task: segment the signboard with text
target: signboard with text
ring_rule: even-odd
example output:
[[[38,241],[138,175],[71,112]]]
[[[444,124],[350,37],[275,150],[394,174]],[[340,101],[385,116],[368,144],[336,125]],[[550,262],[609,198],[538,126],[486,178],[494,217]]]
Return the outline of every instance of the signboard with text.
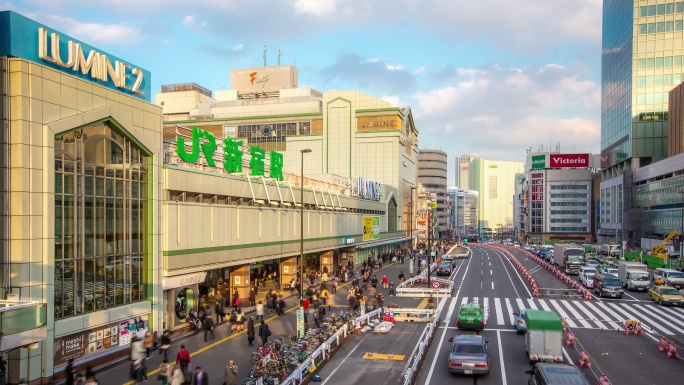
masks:
[[[546,168],[546,155],[539,155],[535,156],[532,156],[532,169],[541,169]]]
[[[550,161],[549,162],[549,168],[589,168],[589,154],[549,154]]]
[[[363,216],[363,241],[367,241],[379,238],[379,217],[375,217]]]

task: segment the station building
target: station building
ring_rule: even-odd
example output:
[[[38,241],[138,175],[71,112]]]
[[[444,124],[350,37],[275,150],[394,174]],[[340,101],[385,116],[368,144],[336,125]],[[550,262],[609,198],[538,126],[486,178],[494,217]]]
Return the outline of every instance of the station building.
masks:
[[[319,137],[319,148],[308,142],[286,152],[249,143],[240,146],[201,127],[168,131],[162,107],[151,103],[150,71],[10,11],[0,12],[0,143],[3,149],[0,158],[1,203],[0,290],[2,295],[0,351],[8,363],[8,381],[16,384],[21,377],[38,384],[60,374],[69,359],[93,366],[128,356],[131,339],[146,332],[181,327],[187,311],[200,305],[202,288],[224,285],[246,298],[253,266],[272,263],[284,284],[294,276],[301,262],[309,269],[330,270],[347,259],[361,260],[371,249],[376,255],[399,247],[410,238],[402,226],[402,193],[399,184],[380,183],[374,174],[352,182],[343,178],[326,177],[320,160],[333,159],[333,150],[325,157],[306,159],[308,173],[296,175],[291,169],[319,149],[335,147]],[[357,100],[366,98],[353,92],[332,96],[327,105],[352,111]],[[384,115],[411,120],[410,131],[417,136],[409,113],[377,104]],[[411,181],[412,171],[401,175],[398,161],[386,174]],[[297,261],[302,237],[306,261]],[[374,119],[361,119],[375,128]],[[375,155],[358,160],[376,161]],[[336,164],[328,160],[327,171]],[[310,146],[311,154],[300,152]]]

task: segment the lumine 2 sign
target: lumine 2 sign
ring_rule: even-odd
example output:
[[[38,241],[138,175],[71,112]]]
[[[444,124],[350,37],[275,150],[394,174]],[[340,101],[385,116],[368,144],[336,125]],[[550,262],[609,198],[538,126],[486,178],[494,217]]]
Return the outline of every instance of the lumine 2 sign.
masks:
[[[192,126],[191,152],[187,152],[184,138],[177,138],[177,154],[184,161],[190,163],[197,163],[202,153],[208,165],[212,167],[216,167],[213,155],[217,148],[216,139],[212,133]],[[236,141],[229,137],[224,139],[224,157],[223,168],[230,173],[237,173],[242,172],[242,158],[244,154],[241,148],[243,141]],[[265,162],[266,152],[258,146],[250,146],[250,174],[254,176],[264,176],[265,170]],[[269,176],[280,181],[284,180],[282,171],[283,165],[283,156],[281,153],[270,151],[270,167]],[[206,142],[200,142],[204,138]]]

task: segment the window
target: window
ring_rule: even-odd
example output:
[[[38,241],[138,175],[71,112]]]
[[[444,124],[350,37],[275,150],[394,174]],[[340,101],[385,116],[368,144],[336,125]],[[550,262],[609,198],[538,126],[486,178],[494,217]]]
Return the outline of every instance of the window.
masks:
[[[140,301],[145,299],[143,276],[144,264],[147,253],[145,245],[147,197],[147,156],[133,143],[121,134],[112,122],[103,122],[57,136],[55,142],[55,318],[58,319]]]
[[[225,127],[224,125],[224,130],[223,137],[226,138],[228,137],[233,138],[237,138],[237,127],[235,126],[230,126],[226,125]]]
[[[664,59],[663,57],[659,57],[654,60],[656,60],[655,63],[656,68],[663,68],[664,63]]]
[[[639,14],[640,17],[647,17],[648,15],[648,7],[646,6],[641,6],[639,10],[640,11]]]
[[[684,21],[682,20],[675,20],[675,30],[678,31],[682,31],[684,28]]]
[[[639,59],[638,62],[638,69],[645,69],[647,68],[646,59]],[[680,66],[681,64],[681,56],[680,58]]]
[[[657,15],[664,15],[665,13],[665,4],[658,4],[657,7]]]
[[[667,68],[671,68],[673,63],[672,58],[671,56],[668,56],[664,58],[664,67]]]
[[[648,33],[647,24],[645,23],[643,23],[639,25],[639,34],[643,35]]]
[[[676,3],[675,4],[675,9],[676,13],[680,13],[684,12],[684,2],[678,2]]]
[[[638,79],[637,86],[641,87],[645,87],[646,85],[646,76],[639,76]]]
[[[665,12],[666,14],[670,14],[674,13],[674,8],[675,4],[673,3],[667,3],[669,4],[665,4],[666,8]]]
[[[658,22],[656,23],[657,33],[660,33],[665,32],[665,23],[663,22]]]

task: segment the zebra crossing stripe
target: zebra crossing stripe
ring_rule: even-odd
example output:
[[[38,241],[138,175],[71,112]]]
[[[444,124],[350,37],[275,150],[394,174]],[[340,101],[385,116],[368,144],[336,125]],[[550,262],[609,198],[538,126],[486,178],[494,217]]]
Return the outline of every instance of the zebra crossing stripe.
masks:
[[[518,306],[518,311],[522,310],[527,308],[522,300],[523,299],[517,298],[516,297],[516,301]]]
[[[483,303],[484,320],[485,324],[486,324],[489,318],[490,309],[489,306],[489,298],[484,296]]]
[[[664,317],[670,320],[670,323],[667,325],[672,327],[680,333],[684,334],[684,330],[680,329],[680,328],[675,326],[675,324],[679,325],[684,326],[684,322],[673,317],[663,312],[656,306],[648,306],[648,310],[645,306],[634,304],[633,306],[645,312],[658,313],[653,315],[659,314]],[[666,319],[662,321],[667,321]]]
[[[510,325],[514,325],[515,323],[515,319],[513,313],[513,308],[509,298],[505,298],[506,307],[509,309],[508,316],[509,314],[510,324]]]
[[[499,325],[503,325],[505,324],[504,315],[502,309],[501,301],[499,297],[494,299],[495,308],[497,319],[497,324]]]
[[[550,304],[554,307],[559,315],[565,319],[566,323],[569,327],[573,328],[577,327],[577,326],[573,320],[569,319],[570,318],[563,308],[555,301],[557,300],[549,300]]]
[[[547,311],[552,311],[548,304],[543,300],[540,299],[539,301],[542,308]]]
[[[528,299],[528,302],[531,309],[538,310],[538,308],[535,303],[533,299]]]
[[[467,304],[468,302],[468,297],[462,297],[461,306]]]
[[[600,319],[604,320],[607,324],[609,329],[613,329],[620,328],[624,325],[620,325],[618,321],[617,314],[612,317],[607,316],[606,314],[593,304],[595,303],[588,302],[586,302],[583,304],[599,315]],[[613,319],[617,321],[609,321]]]
[[[602,329],[606,328],[605,327],[604,324],[600,321],[596,319],[595,315],[588,311],[586,307],[584,307],[584,304],[578,301],[573,303],[573,305],[580,309],[580,311],[584,314],[586,318],[590,319],[595,323]]]
[[[570,304],[567,300],[560,300],[559,302],[563,304],[575,317],[574,321],[576,321],[580,323],[584,328],[592,328],[592,326],[585,318],[582,314],[576,311],[575,310]]]
[[[648,317],[642,314],[631,309],[624,309],[617,304],[613,303],[608,303],[604,303],[608,306],[612,306],[615,310],[627,316],[627,319],[635,319],[640,321],[644,323],[653,328],[658,328],[660,332],[664,334],[673,335],[674,333],[669,330],[656,322],[652,320]]]

